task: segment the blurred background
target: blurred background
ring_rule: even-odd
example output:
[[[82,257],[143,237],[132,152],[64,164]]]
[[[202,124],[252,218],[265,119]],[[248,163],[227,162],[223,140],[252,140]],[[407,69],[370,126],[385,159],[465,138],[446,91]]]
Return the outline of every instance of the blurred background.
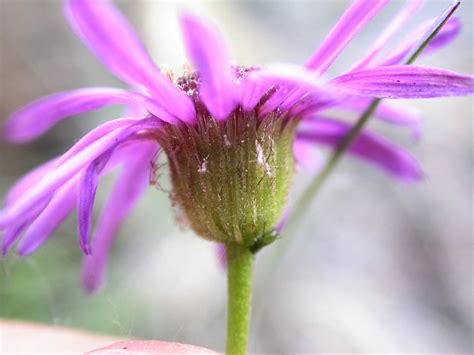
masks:
[[[473,98],[446,99],[406,101],[402,105],[424,113],[423,138],[416,143],[407,129],[372,122],[372,127],[411,151],[420,160],[427,178],[418,184],[401,184],[370,166],[346,158],[292,235],[290,242],[278,242],[257,255],[250,352],[269,353],[362,352],[470,353],[473,349],[474,296],[473,291]],[[34,255],[23,260],[13,253],[0,261],[0,317],[35,321],[90,330],[123,338],[149,338],[189,343],[219,350],[224,349],[226,292],[225,272],[217,261],[214,244],[195,237],[192,232],[179,227],[166,193],[151,187],[121,231],[111,255],[103,288],[96,295],[86,295],[80,287],[80,254],[73,217]],[[134,25],[158,64],[180,72],[185,59],[177,16],[184,8],[210,18],[223,30],[236,63],[260,65],[276,61],[303,63],[337,20],[349,1],[228,1],[185,2],[132,0],[116,2]],[[60,0],[0,0],[0,122],[22,105],[52,92],[87,86],[122,86],[76,38],[63,19]],[[116,107],[65,120],[35,142],[17,147],[0,141],[0,197],[4,195],[17,178],[39,164],[59,154],[98,123],[120,116],[122,108]],[[446,49],[417,61],[422,64],[473,74],[473,1],[464,1],[457,14],[465,25],[460,37]],[[361,56],[403,2],[394,0],[347,48],[329,72],[336,75]],[[407,26],[405,34],[421,21],[438,16],[450,1],[431,1]],[[113,177],[105,177],[100,187],[96,207],[98,213]],[[302,173],[295,177],[293,195],[299,193],[312,176]],[[166,172],[161,183],[168,189]]]

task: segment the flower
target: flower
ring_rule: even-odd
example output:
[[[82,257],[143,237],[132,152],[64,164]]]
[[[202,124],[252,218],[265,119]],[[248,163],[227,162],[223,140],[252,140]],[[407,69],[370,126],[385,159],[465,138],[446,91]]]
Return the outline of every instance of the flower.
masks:
[[[181,21],[185,44],[190,60],[197,70],[187,72],[175,79],[162,73],[156,66],[122,14],[108,1],[68,0],[65,6],[66,16],[74,30],[110,71],[131,86],[128,90],[109,88],[85,88],[55,94],[38,100],[14,113],[5,125],[5,135],[12,142],[23,143],[38,137],[63,118],[112,104],[124,104],[134,113],[128,117],[112,120],[92,130],[61,156],[46,163],[23,177],[7,194],[4,207],[0,214],[0,227],[3,231],[2,248],[4,255],[16,241],[19,255],[27,255],[35,251],[77,206],[79,244],[85,253],[83,278],[86,289],[93,290],[100,284],[108,253],[117,230],[149,183],[158,154],[164,150],[169,160],[173,186],[173,199],[184,212],[192,227],[201,236],[222,242],[242,243],[256,248],[272,239],[274,226],[281,217],[293,171],[292,145],[299,164],[309,161],[308,148],[315,144],[335,146],[349,129],[349,124],[323,116],[322,112],[334,108],[359,112],[364,110],[372,98],[406,99],[465,95],[474,92],[474,78],[444,70],[399,64],[415,45],[418,33],[424,33],[427,25],[423,25],[396,49],[379,58],[379,52],[420,6],[422,1],[413,1],[400,12],[364,57],[346,73],[330,80],[323,77],[327,70],[355,35],[387,4],[388,0],[367,1],[355,0],[304,66],[276,64],[261,68],[231,66],[228,51],[218,31],[211,25],[189,14],[182,14]],[[421,178],[420,167],[411,155],[374,133],[363,131],[348,153],[374,164],[403,181]],[[121,166],[121,172],[97,223],[91,243],[90,233],[94,200],[99,177]],[[375,114],[380,118],[396,124],[416,127],[418,118],[383,102]],[[459,30],[459,22],[455,19],[449,22],[429,45],[427,52],[441,48],[455,37]],[[258,228],[257,234],[248,235],[251,228]]]

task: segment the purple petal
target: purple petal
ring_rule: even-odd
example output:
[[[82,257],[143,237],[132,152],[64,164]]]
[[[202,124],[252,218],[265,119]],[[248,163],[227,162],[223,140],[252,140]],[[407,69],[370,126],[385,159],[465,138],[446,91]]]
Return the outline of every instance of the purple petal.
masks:
[[[421,131],[421,125],[422,117],[418,114],[397,106],[396,103],[388,102],[384,99],[378,106],[374,114],[374,117],[385,122],[400,126],[410,127],[415,138],[419,138]],[[339,102],[333,107],[338,110],[345,110],[362,114],[367,109],[370,104],[372,99],[364,98],[358,98],[356,99],[348,99]]]
[[[303,168],[307,172],[311,173],[315,173],[319,171],[324,161],[321,153],[317,149],[313,143],[302,140],[295,139],[293,146],[293,149],[295,160],[299,167]]]
[[[294,92],[300,92],[295,88],[291,88],[283,86],[278,88],[279,89],[268,98],[259,110],[259,117],[263,117],[274,111],[280,107],[286,98],[290,97]]]
[[[410,0],[405,6],[398,14],[390,24],[389,24],[378,38],[372,47],[369,49],[367,54],[356,64],[348,71],[354,71],[359,70],[368,66],[375,58],[381,51],[385,46],[410,18],[412,18],[417,11],[423,6],[426,0]]]
[[[85,170],[82,174],[79,185],[78,202],[78,211],[77,215],[78,221],[78,235],[81,248],[85,255],[90,255],[91,251],[89,243],[90,237],[90,230],[92,222],[93,207],[99,179],[99,175],[107,163],[111,155],[110,151],[107,152],[95,159]]]
[[[117,180],[99,219],[96,227],[92,244],[93,254],[84,258],[83,265],[83,285],[86,290],[90,292],[95,290],[100,286],[108,255],[118,229],[123,221],[133,208],[147,186],[149,181],[149,170],[150,162],[153,158],[156,152],[156,145],[146,146],[142,145],[139,152],[135,152],[134,156],[134,160],[127,161],[120,175]]]
[[[276,226],[275,225],[275,230],[279,233],[281,233],[287,222],[289,217],[290,217],[291,205],[289,201],[285,207],[283,214]]]
[[[21,235],[21,234],[27,226],[28,225],[28,221],[21,223],[11,227],[5,229],[4,234],[2,240],[2,256],[6,256],[9,250],[12,245]]]
[[[28,255],[36,251],[67,217],[73,210],[76,206],[77,194],[77,186],[78,179],[73,179],[57,191],[47,206],[29,227],[17,248],[18,253],[23,256]]]
[[[216,119],[223,120],[235,109],[238,103],[239,90],[236,81],[236,76],[230,65],[229,55],[223,40],[218,31],[209,24],[199,20],[195,17],[188,14],[181,15],[181,22],[184,40],[187,52],[192,62],[199,70],[200,84],[200,96],[210,112]]]
[[[76,173],[105,149],[112,145],[121,131],[117,130],[93,144],[92,144],[57,168],[51,171],[47,174],[27,191],[13,204],[0,212],[0,228],[4,227],[18,218],[27,210],[44,199],[49,197],[58,188]]]
[[[13,227],[6,228],[3,234],[2,245],[2,254],[3,256],[7,255],[8,251],[12,245],[20,236],[23,231],[27,226],[29,224],[26,222],[24,222],[19,225],[11,226]]]
[[[263,116],[276,109],[288,99],[291,99],[296,97],[300,98],[303,93],[305,94],[310,92],[319,96],[327,96],[330,92],[329,88],[324,87],[323,83],[313,77],[313,73],[301,66],[289,64],[278,63],[271,65],[264,69],[253,71],[246,77],[243,83],[243,103],[245,109],[249,110],[253,109],[265,94],[272,88],[277,88],[276,92],[265,102],[260,110],[260,115]],[[330,93],[336,96],[336,92]]]
[[[377,15],[388,2],[388,0],[375,0],[371,1],[363,0],[354,0],[353,2],[338,21],[321,45],[312,55],[305,65],[308,69],[315,70],[318,76],[324,74],[342,51],[359,31],[376,15]]]
[[[110,147],[93,161],[89,165],[82,174],[80,184],[78,199],[78,232],[80,245],[85,254],[86,255],[90,255],[91,251],[89,243],[90,237],[90,230],[92,219],[93,208],[98,182],[99,176],[109,160],[116,151],[119,148],[130,139],[134,131],[130,131],[115,141],[115,144]],[[137,174],[137,170],[131,169],[133,173]],[[156,147],[156,141],[151,144]],[[139,130],[143,129],[140,124]]]
[[[9,206],[17,200],[44,176],[50,171],[54,169],[96,141],[114,130],[135,124],[140,121],[140,119],[132,118],[124,118],[107,122],[91,131],[77,142],[74,146],[61,156],[39,166],[23,177],[10,189],[5,200],[5,205]]]
[[[264,69],[252,72],[248,76],[254,80],[259,80],[264,86],[269,87],[276,85],[285,85],[291,88],[304,89],[308,91],[312,91],[326,93],[326,89],[322,85],[323,83],[319,80],[314,78],[311,71],[308,70],[303,67],[296,65],[279,63],[277,64],[273,64]]]
[[[462,75],[449,71],[423,67],[402,65],[400,66],[392,66],[368,69],[361,71],[349,73],[336,78],[331,82],[334,87],[338,87],[346,92],[356,96],[363,96],[383,98],[409,99],[467,95],[474,92],[474,77]]]
[[[270,89],[262,84],[265,84],[258,79],[260,78],[252,78],[247,76],[240,81],[240,89],[241,94],[240,101],[244,111],[250,111],[254,109],[268,90]]]
[[[6,255],[9,249],[20,237],[23,232],[28,226],[41,212],[45,207],[47,205],[47,201],[42,203],[38,204],[27,211],[22,215],[22,218],[17,220],[9,226],[4,229],[4,233],[2,243],[2,255]]]
[[[88,111],[98,109],[107,105],[123,104],[130,105],[138,105],[148,110],[158,117],[171,123],[177,123],[176,119],[143,95],[123,90],[111,88],[85,88],[54,94],[40,99],[28,105],[12,114],[6,123],[5,128],[5,135],[10,141],[19,143],[28,141],[37,137],[42,134],[64,118]]]
[[[59,189],[54,194],[47,206],[33,222],[26,232],[17,249],[20,255],[26,255],[33,252],[46,241],[49,236],[53,234],[54,230],[58,227],[71,212],[77,204],[77,188],[80,178],[81,173],[78,173],[65,185]],[[137,144],[145,144],[141,143],[128,144],[124,147],[119,148],[114,154],[103,171],[101,175],[107,174],[111,171],[119,164],[126,160],[131,158],[130,149],[134,149]],[[132,160],[137,155],[133,150]]]
[[[433,25],[434,20],[427,21],[414,31],[407,36],[407,39],[381,59],[373,66],[387,66],[399,64],[414,47],[418,44],[420,39]],[[442,48],[443,48],[452,42],[458,35],[461,29],[461,23],[459,18],[454,17],[449,19],[439,32],[429,43],[420,55],[426,55]]]
[[[219,264],[219,265],[222,269],[226,269],[227,265],[227,258],[225,244],[221,243],[216,243],[215,248],[217,257]]]
[[[291,93],[298,89],[280,86],[279,81],[272,78],[274,75],[281,76],[278,70],[289,71],[305,70],[303,68],[288,64],[289,70],[286,65],[278,64],[277,65],[263,70],[263,72],[259,73],[260,70],[253,72],[245,78],[241,84],[242,86],[242,92],[241,103],[244,110],[249,111],[253,110],[267,92],[273,88],[276,91],[265,101],[266,107],[263,113],[267,114],[280,105]],[[295,82],[292,86],[298,85]]]
[[[146,51],[132,27],[121,13],[107,0],[70,0],[66,2],[65,13],[72,27],[80,38],[113,73],[129,84],[147,89],[155,100],[171,114],[186,122],[193,123],[195,119],[194,105],[188,96],[184,93],[159,71]]]
[[[314,117],[315,113],[330,109],[340,104],[344,100],[349,97],[341,95],[339,92],[336,96],[331,90],[333,89],[327,91],[331,91],[330,95],[310,94],[306,95],[303,99],[296,103],[294,105],[289,111],[289,117],[297,117],[303,119]]]
[[[258,115],[264,116],[278,108],[288,99],[292,100],[296,97],[300,98],[304,94],[312,94],[319,97],[321,100],[334,97],[338,97],[338,92],[330,87],[324,85],[318,80],[314,79],[311,72],[300,66],[287,64],[275,64],[266,68],[249,74],[249,80],[254,80],[258,82],[263,92],[276,85],[281,88],[263,104]],[[293,97],[294,93],[297,96]]]
[[[136,124],[140,122],[140,119],[130,118],[123,118],[110,121],[94,129],[81,139],[71,148],[61,156],[50,161],[44,164],[27,174],[14,185],[7,195],[5,204],[7,208],[19,199],[44,177],[47,173],[52,171],[66,161],[70,159],[89,146],[93,143],[104,137],[112,131]]]
[[[95,128],[78,141],[77,143],[55,161],[55,166],[61,165],[64,162],[73,157],[95,142],[102,138],[106,136],[111,132],[116,131],[121,129],[125,131],[125,128],[133,125],[138,124],[143,120],[134,118],[122,118],[109,121]]]
[[[299,89],[295,90],[284,99],[279,105],[279,109],[284,112],[288,110],[292,107],[299,101],[307,94],[307,90],[303,89]]]
[[[374,165],[402,181],[407,182],[415,181],[422,178],[422,174],[420,166],[413,156],[401,148],[394,145],[384,138],[369,131],[365,130],[360,133],[349,149],[348,153],[368,162]],[[302,130],[297,133],[297,139],[318,144],[322,144],[331,147],[336,147],[352,126],[344,122],[327,119],[317,118],[311,122],[307,121],[301,126]]]
[[[147,111],[143,109],[140,105],[135,105],[129,105],[124,109],[123,116],[126,117],[131,117],[142,118],[147,116]]]
[[[0,228],[3,228],[27,211],[36,204],[49,197],[52,193],[69,179],[91,162],[106,151],[115,147],[130,137],[136,132],[143,130],[155,130],[161,128],[161,122],[151,118],[140,120],[132,126],[116,128],[112,130],[107,134],[80,150],[72,154],[69,153],[77,148],[74,147],[62,157],[57,160],[62,163],[51,171],[27,191],[13,204],[0,211]],[[88,137],[86,136],[82,141],[86,141]],[[68,159],[62,159],[65,155]],[[77,145],[81,145],[81,140]]]
[[[30,172],[23,176],[8,192],[5,199],[5,206],[11,205],[32,186],[38,182],[49,170],[55,163],[55,159],[54,159],[41,165],[34,169]]]

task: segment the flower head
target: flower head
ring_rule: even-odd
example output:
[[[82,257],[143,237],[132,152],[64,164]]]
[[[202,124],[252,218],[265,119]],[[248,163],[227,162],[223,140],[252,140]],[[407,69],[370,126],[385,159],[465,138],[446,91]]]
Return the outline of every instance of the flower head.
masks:
[[[324,116],[323,111],[334,108],[356,112],[363,111],[372,98],[406,99],[464,95],[474,92],[474,78],[444,70],[399,64],[415,45],[418,34],[424,32],[426,23],[398,47],[383,56],[378,55],[384,46],[421,5],[423,1],[413,1],[399,13],[366,54],[346,73],[330,80],[324,74],[351,40],[386,4],[389,0],[355,0],[346,11],[321,45],[304,65],[276,64],[260,68],[244,68],[231,65],[229,53],[219,32],[211,25],[189,14],[182,15],[181,22],[187,52],[194,69],[174,78],[164,74],[155,65],[129,24],[119,11],[108,1],[68,0],[65,6],[66,16],[74,30],[110,71],[130,86],[128,90],[109,88],[84,88],[56,94],[40,99],[14,113],[5,126],[6,137],[13,142],[23,143],[38,137],[63,118],[112,104],[126,105],[133,113],[128,117],[112,120],[92,130],[61,156],[46,163],[25,176],[8,193],[0,218],[0,227],[3,231],[3,254],[19,239],[17,250],[22,256],[34,252],[77,206],[79,243],[86,256],[84,264],[84,284],[90,291],[99,285],[107,256],[117,230],[149,183],[156,157],[162,150],[168,158],[173,186],[173,199],[181,209],[193,229],[204,238],[227,243],[236,243],[257,249],[271,237],[284,209],[293,170],[293,156],[301,166],[310,161],[309,146],[318,145],[335,146],[350,128],[349,124]],[[376,165],[397,178],[408,181],[420,179],[420,168],[411,155],[376,134],[364,131],[349,150],[351,154]],[[100,176],[120,167],[121,172],[97,223],[91,244],[90,235],[94,198]],[[385,121],[417,128],[419,118],[383,102],[375,114]],[[450,21],[430,44],[427,52],[441,48],[452,40],[459,31],[459,22],[455,19]]]

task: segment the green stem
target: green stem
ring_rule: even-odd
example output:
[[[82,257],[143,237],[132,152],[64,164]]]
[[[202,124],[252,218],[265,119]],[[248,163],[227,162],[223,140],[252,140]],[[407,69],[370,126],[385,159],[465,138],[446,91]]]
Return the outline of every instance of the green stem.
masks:
[[[226,355],[243,355],[247,354],[249,328],[252,278],[253,260],[253,255],[249,249],[237,244],[228,244],[226,248],[228,275],[228,305],[227,328],[227,334]]]

